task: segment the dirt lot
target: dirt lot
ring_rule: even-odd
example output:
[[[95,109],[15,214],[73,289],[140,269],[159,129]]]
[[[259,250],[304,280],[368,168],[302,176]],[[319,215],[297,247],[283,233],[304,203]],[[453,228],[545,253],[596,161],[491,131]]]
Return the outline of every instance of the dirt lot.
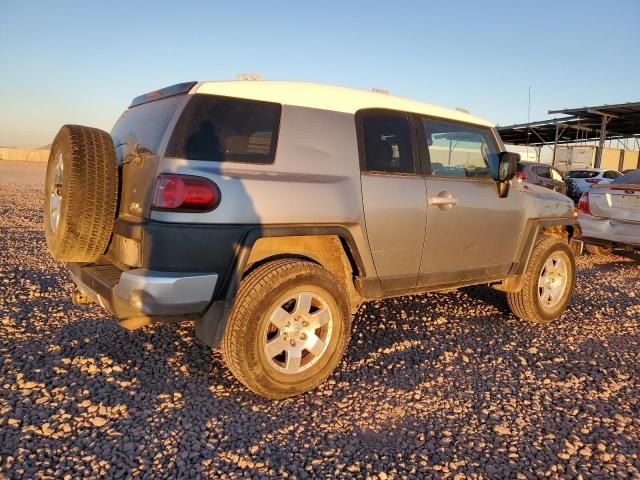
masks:
[[[0,478],[156,477],[165,478],[274,477],[435,478],[640,478],[640,255],[622,252],[609,257],[580,257],[577,289],[569,310],[558,323],[543,328],[524,324],[508,313],[501,294],[478,287],[365,304],[356,317],[350,348],[336,373],[315,392],[281,402],[270,402],[256,397],[239,385],[224,368],[220,354],[198,343],[189,324],[150,327],[134,332],[124,331],[100,307],[78,307],[70,304],[71,282],[63,267],[48,256],[41,229],[42,193],[37,168],[24,176],[20,165],[0,165]]]

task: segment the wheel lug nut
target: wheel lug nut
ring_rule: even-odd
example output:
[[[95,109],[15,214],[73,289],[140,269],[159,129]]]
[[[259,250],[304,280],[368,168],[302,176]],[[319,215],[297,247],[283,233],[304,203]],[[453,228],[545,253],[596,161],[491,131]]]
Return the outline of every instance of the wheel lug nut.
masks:
[[[290,342],[291,346],[295,346],[296,344],[295,340],[292,339]]]
[[[307,336],[305,333],[301,333],[300,335],[300,339],[302,340],[306,340]]]

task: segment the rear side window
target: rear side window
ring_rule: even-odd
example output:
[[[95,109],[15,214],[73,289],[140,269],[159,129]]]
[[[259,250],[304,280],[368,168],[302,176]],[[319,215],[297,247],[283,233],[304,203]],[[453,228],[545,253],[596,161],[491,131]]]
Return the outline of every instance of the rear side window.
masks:
[[[593,178],[597,176],[599,172],[595,171],[581,170],[576,170],[574,171],[570,171],[568,175],[571,178],[582,179],[589,178]]]
[[[532,167],[537,175],[544,178],[550,179],[551,175],[550,168],[546,166],[534,166],[536,167]]]
[[[124,144],[137,145],[138,150],[147,150],[155,154],[158,148],[169,123],[184,97],[180,96],[174,96],[164,99],[139,105],[125,111],[116,123],[111,133],[116,148]]]
[[[411,125],[408,117],[399,115],[383,114],[366,114],[362,120],[365,165],[366,171],[408,174],[414,173],[414,167],[413,144],[411,134]]]
[[[607,171],[603,174],[603,178],[608,179],[615,179],[619,178],[622,174],[616,171]]]
[[[274,162],[281,112],[281,105],[274,103],[207,95],[193,95],[180,117],[173,132],[165,156],[220,162],[237,162],[265,164]]]

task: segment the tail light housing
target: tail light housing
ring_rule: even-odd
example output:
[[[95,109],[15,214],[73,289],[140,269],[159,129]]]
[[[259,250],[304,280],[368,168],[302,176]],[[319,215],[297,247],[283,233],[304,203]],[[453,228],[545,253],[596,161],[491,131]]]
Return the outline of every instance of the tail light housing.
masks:
[[[590,193],[586,192],[581,195],[581,196],[577,206],[578,210],[582,212],[590,215],[591,214],[590,210],[589,199],[589,194]]]
[[[166,174],[162,174],[157,177],[153,197],[152,208],[156,210],[162,210],[188,212],[199,212],[210,211],[214,209],[219,205],[221,198],[221,194],[217,185],[211,180],[201,177],[185,175]]]
[[[516,178],[523,181],[526,181],[527,178],[525,173],[523,172],[517,172],[516,174]]]
[[[585,182],[592,184],[598,184],[601,180],[602,179],[594,178],[589,178],[585,179]]]

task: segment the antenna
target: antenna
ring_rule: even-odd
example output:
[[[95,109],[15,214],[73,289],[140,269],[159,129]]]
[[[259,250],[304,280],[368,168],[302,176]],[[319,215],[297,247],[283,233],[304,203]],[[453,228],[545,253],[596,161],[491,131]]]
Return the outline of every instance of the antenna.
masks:
[[[528,91],[528,103],[527,124],[527,146],[526,150],[527,156],[527,162],[529,159],[529,154],[530,132],[530,122],[531,100],[531,86],[529,86]]]

